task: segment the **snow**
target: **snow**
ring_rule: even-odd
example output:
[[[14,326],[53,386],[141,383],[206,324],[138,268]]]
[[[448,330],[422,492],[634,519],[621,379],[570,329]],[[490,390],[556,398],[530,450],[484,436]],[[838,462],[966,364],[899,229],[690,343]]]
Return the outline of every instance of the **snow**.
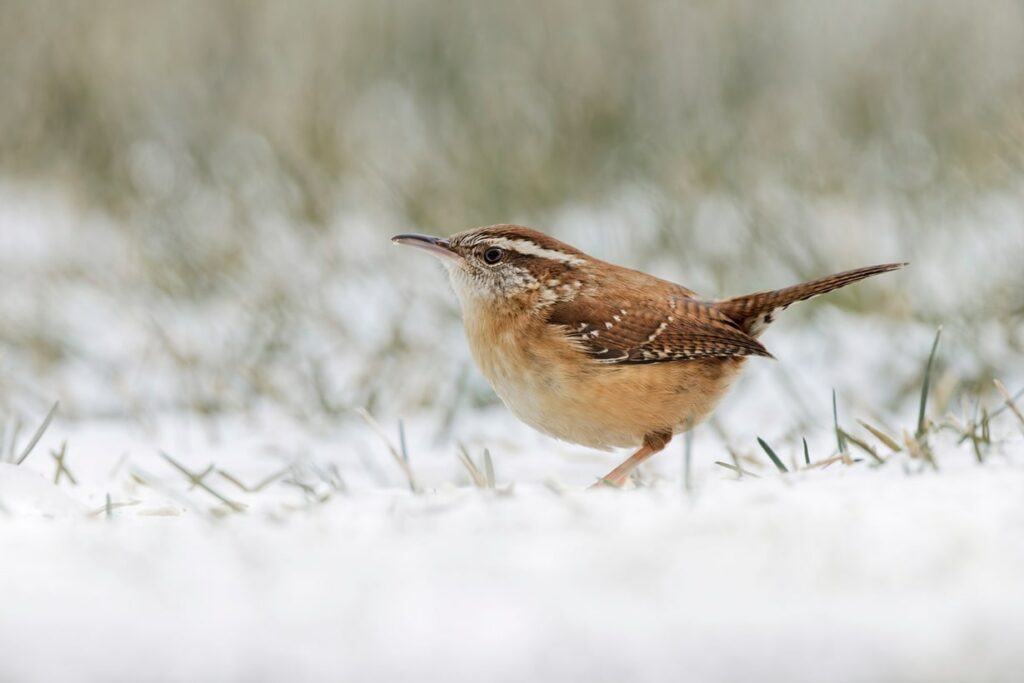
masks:
[[[122,230],[77,208],[0,186],[0,319],[6,339],[0,361],[0,458],[18,452],[55,399],[63,410],[23,465],[0,464],[0,682],[28,680],[302,680],[877,681],[1013,681],[1024,659],[1024,436],[1010,410],[995,417],[983,465],[950,423],[929,433],[938,470],[903,452],[894,455],[855,422],[864,419],[898,439],[915,430],[921,375],[938,319],[946,321],[928,413],[938,424],[951,415],[961,425],[977,417],[971,389],[997,376],[1014,392],[1024,384],[1014,320],[956,315],[978,262],[981,291],[995,290],[1015,261],[992,232],[951,276],[930,250],[948,250],[953,228],[906,256],[923,264],[900,273],[921,315],[906,315],[894,290],[891,310],[858,315],[822,304],[797,311],[764,338],[779,361],[753,363],[711,423],[695,430],[690,479],[683,476],[684,438],[645,465],[640,487],[624,491],[586,490],[624,456],[553,442],[514,420],[474,371],[458,379],[470,360],[437,264],[415,261],[385,268],[386,240],[357,255],[342,249],[347,234],[372,244],[377,220],[340,216],[334,234],[313,238],[271,229],[253,247],[244,293],[187,304],[146,285]],[[880,468],[855,449],[852,462],[802,469],[804,436],[814,463],[833,455],[832,387],[841,423],[889,459]],[[590,249],[615,239],[614,253],[628,245],[616,223],[596,231],[590,219],[610,212],[562,211],[558,229]],[[387,439],[397,450],[401,417],[409,463],[422,493],[414,493],[383,438],[348,408],[372,404]],[[481,470],[486,448],[496,468],[496,490],[477,490],[457,456],[461,446]],[[358,321],[359,336],[333,329],[333,315],[354,301],[380,313]],[[823,206],[824,244],[862,216]],[[648,223],[636,192],[626,192],[610,215]],[[994,226],[1005,244],[1020,240],[1020,216],[1014,211]],[[279,288],[304,306],[262,318]],[[780,475],[758,449],[755,436],[769,442],[792,472]],[[57,482],[54,456],[66,442],[67,477]],[[865,243],[894,234],[882,215]],[[652,268],[678,280],[682,266],[672,259]],[[323,370],[325,396],[316,396],[310,366]],[[735,455],[751,478],[717,466]],[[694,268],[695,284],[714,287],[716,276]],[[720,218],[731,211],[726,200],[706,209]],[[979,400],[992,414],[999,399],[981,392]],[[87,222],[91,250],[76,236]]]
[[[583,488],[615,459],[533,435],[499,410],[456,427],[472,441],[490,439],[499,490],[473,490],[448,444],[429,446],[427,421],[411,421],[407,430],[411,463],[425,491],[415,496],[372,429],[353,423],[318,435],[281,416],[209,422],[172,417],[145,428],[117,421],[54,425],[23,466],[0,465],[0,586],[0,671],[4,680],[462,680],[920,681],[1011,680],[1024,661],[1024,535],[1024,467],[1021,436],[1011,417],[994,424],[996,444],[983,465],[953,439],[935,438],[938,472],[900,453],[883,467],[840,463],[783,475],[752,461],[743,465],[762,476],[739,479],[711,462],[728,458],[713,433],[698,431],[690,492],[680,482],[681,446],[659,457],[644,486],[624,492]],[[233,514],[157,455],[161,449],[196,473],[212,463],[250,485],[292,464],[288,474],[256,493],[245,493],[213,470],[202,481],[247,508]],[[80,484],[51,484],[54,462],[43,454],[67,439],[67,465]],[[812,453],[829,454],[828,433],[812,437]],[[310,494],[283,479],[303,481],[316,491]]]

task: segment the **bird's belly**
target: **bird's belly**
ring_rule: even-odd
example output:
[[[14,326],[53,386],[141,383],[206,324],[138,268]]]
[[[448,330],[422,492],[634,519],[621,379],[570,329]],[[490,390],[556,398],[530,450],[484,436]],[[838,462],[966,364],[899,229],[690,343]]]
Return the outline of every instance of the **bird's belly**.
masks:
[[[640,446],[645,435],[657,432],[679,433],[704,419],[726,391],[741,364],[719,359],[638,365],[605,365],[575,356],[568,362],[561,355],[518,347],[502,349],[492,348],[473,351],[480,368],[504,403],[519,419],[539,431],[559,439],[598,449]]]

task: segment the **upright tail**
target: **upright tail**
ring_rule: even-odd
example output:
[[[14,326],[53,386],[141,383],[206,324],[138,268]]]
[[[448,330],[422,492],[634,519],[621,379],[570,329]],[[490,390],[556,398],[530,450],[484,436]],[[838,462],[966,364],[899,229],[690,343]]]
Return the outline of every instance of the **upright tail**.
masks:
[[[772,322],[778,311],[786,309],[790,305],[845,286],[875,275],[900,269],[908,263],[894,263],[861,268],[840,273],[782,289],[751,294],[716,302],[715,307],[739,325],[741,329],[752,336],[757,336]]]

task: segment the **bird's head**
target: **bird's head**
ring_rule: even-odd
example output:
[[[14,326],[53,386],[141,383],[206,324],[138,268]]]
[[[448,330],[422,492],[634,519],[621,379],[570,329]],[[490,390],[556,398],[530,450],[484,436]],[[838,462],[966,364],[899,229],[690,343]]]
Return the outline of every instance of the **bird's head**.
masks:
[[[465,310],[482,306],[511,307],[522,310],[541,310],[557,302],[570,300],[588,286],[590,266],[595,260],[571,246],[535,230],[517,225],[496,225],[462,232],[447,238],[442,238],[413,234],[402,234],[391,238],[395,243],[419,248],[439,257],[449,272],[453,286]]]

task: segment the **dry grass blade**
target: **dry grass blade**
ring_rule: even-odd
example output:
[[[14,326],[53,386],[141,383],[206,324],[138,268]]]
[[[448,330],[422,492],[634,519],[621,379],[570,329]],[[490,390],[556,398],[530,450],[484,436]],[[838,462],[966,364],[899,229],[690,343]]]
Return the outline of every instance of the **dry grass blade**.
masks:
[[[399,441],[399,445],[400,453],[404,461],[407,463],[409,462],[409,457],[404,426],[404,422],[401,420],[398,421]]]
[[[866,453],[878,464],[884,464],[885,460],[878,455],[872,447],[863,441],[851,435],[844,430],[840,430],[842,433],[844,438],[847,442],[851,443]]]
[[[904,440],[907,452],[912,458],[921,460],[930,465],[933,469],[938,470],[937,464],[931,451],[926,441],[914,437],[904,431]]]
[[[110,517],[113,510],[120,508],[129,507],[141,504],[142,501],[137,500],[133,500],[122,502],[112,502],[108,493],[103,505],[86,513],[86,516],[92,517],[96,517],[100,515],[104,515]]]
[[[77,481],[68,468],[65,461],[67,453],[67,440],[63,441],[59,451],[51,451],[51,456],[56,462],[56,469],[54,477],[54,484],[59,485],[62,475],[66,476],[72,485],[77,485]]]
[[[749,476],[755,478],[759,478],[759,475],[746,470],[740,466],[720,461],[715,461],[714,464],[734,472],[741,477],[744,476]]]
[[[192,472],[176,461],[165,452],[159,450],[159,453],[165,460],[189,479],[193,487],[197,487],[202,489],[237,513],[246,510],[246,505],[230,500],[205,483],[204,479],[212,470],[212,466],[202,473],[198,474]]]
[[[1024,416],[1016,405],[1014,397],[1011,395],[1003,383],[997,379],[992,380],[1005,402],[1005,405],[1016,417],[1020,423],[1022,428],[1024,428]]]
[[[422,490],[418,483],[409,463],[402,455],[401,451],[393,445],[385,430],[368,411],[360,407],[356,408],[356,412],[381,439],[383,441],[389,452],[406,477],[410,490],[415,493],[420,493]]]
[[[894,452],[900,452],[902,448],[897,441],[883,431],[862,420],[857,420],[859,424],[867,430],[887,447]]]
[[[996,417],[1009,408],[1009,405],[1005,404],[992,412],[989,416],[991,419]],[[1012,402],[1015,402],[1023,398],[1024,398],[1024,388],[1012,395]]]
[[[291,469],[291,465],[261,480],[253,486],[249,486],[245,484],[225,470],[218,468],[217,474],[243,491],[247,493],[256,493],[261,491],[268,486],[288,474]]]
[[[472,482],[477,488],[484,489],[488,487],[487,479],[472,460],[464,446],[460,444],[457,454],[460,461],[464,466],[469,474]]]
[[[845,461],[847,456],[844,454],[837,454],[820,461],[815,462],[809,465],[807,469],[820,468],[825,468],[837,462]]]
[[[50,425],[60,405],[58,400],[52,407],[26,447],[14,464],[21,465],[29,456]]]
[[[485,469],[484,470],[487,482],[489,488],[494,489],[496,488],[496,480],[494,467],[492,458],[489,450],[485,448],[483,453],[484,465]]]

